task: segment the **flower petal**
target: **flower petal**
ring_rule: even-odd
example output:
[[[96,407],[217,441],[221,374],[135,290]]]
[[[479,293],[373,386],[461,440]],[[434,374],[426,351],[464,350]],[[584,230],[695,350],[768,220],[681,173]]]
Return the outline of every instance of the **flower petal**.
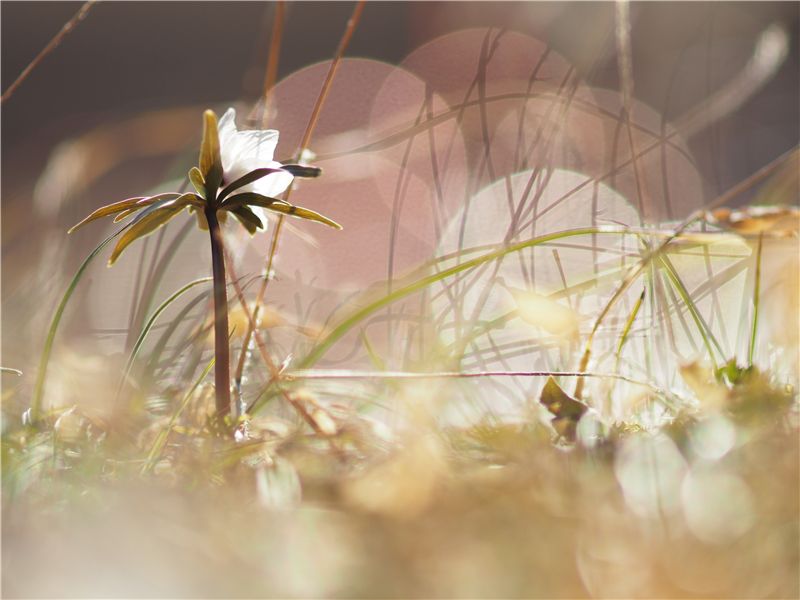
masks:
[[[279,137],[279,132],[275,130],[260,130],[238,131],[235,122],[236,111],[230,107],[219,121],[219,134],[223,166],[226,181],[232,181],[235,177],[229,176],[233,172],[237,172],[239,176],[245,172],[240,165],[240,162],[257,160],[260,164],[253,168],[263,166],[267,162],[272,161]]]
[[[226,175],[233,165],[238,161],[240,153],[239,145],[237,139],[237,130],[235,122],[236,110],[230,107],[219,121],[219,133],[221,157],[223,165],[223,169]]]
[[[253,158],[266,161],[272,161],[279,138],[279,132],[276,130],[250,130],[235,133],[237,149],[242,157]]]
[[[218,123],[219,134],[220,142],[222,143],[229,138],[236,134],[237,130],[235,123],[235,117],[236,113],[234,108],[229,108],[220,119]]]

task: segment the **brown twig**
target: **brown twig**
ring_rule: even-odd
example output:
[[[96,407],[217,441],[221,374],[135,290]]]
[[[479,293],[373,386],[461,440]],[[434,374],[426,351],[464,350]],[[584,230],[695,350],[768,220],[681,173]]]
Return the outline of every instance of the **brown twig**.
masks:
[[[637,146],[633,132],[633,94],[634,86],[631,42],[630,35],[631,28],[629,0],[616,0],[616,20],[615,33],[617,48],[617,54],[618,70],[620,75],[625,127],[631,155],[636,187],[638,198],[638,208],[642,219],[647,220],[646,206],[648,195],[645,185],[645,179],[641,171],[641,167],[637,158]]]
[[[283,0],[279,0],[276,4],[272,30],[271,35],[269,53],[265,76],[263,94],[263,102],[261,114],[261,123],[263,128],[266,128],[270,113],[272,97],[271,93],[276,83],[282,38],[285,19],[286,5]]]
[[[72,30],[76,27],[78,23],[84,19],[96,0],[87,0],[76,13],[61,29],[40,52],[27,66],[3,94],[0,98],[0,104],[6,101],[46,56],[50,54]]]
[[[269,107],[271,100],[271,92],[276,81],[282,35],[284,24],[285,3],[281,0],[276,4],[276,8],[271,36],[269,54],[265,76],[263,96],[263,106],[261,116],[262,127],[266,127],[269,116]],[[237,395],[237,413],[240,400],[239,396],[246,354],[253,331],[249,322],[256,324],[272,267],[272,258],[274,254],[278,228],[273,234],[272,241],[268,256],[270,257],[263,280],[256,298],[251,318],[248,322],[234,375],[235,387]],[[244,310],[249,316],[250,310],[245,306]],[[282,223],[283,214],[279,219],[279,223]]]
[[[295,158],[296,162],[300,162],[304,151],[309,144],[338,67],[361,17],[366,0],[359,0],[354,9],[330,66],[315,104],[310,117]],[[253,332],[253,327],[257,320],[260,309],[271,275],[285,216],[281,214],[278,218],[272,238],[267,261],[264,277],[252,310],[252,316],[249,320],[235,375],[236,387],[239,387],[242,378],[245,352]],[[265,84],[265,100],[270,89],[268,80]],[[289,199],[292,189],[291,184],[286,192],[285,199]],[[244,309],[246,313],[251,314],[245,304]]]
[[[307,148],[317,124],[323,106],[331,87],[336,72],[358,24],[360,20],[366,0],[359,0],[356,5],[347,25],[345,32],[342,37],[333,60],[331,64],[314,107],[298,151],[297,160],[300,160],[303,151]]]
[[[663,395],[668,395],[664,391],[652,384],[615,373],[586,372],[582,371],[490,371],[468,372],[453,371],[431,372],[384,371],[376,372],[370,372],[350,370],[324,369],[322,370],[305,370],[287,371],[280,376],[289,381],[297,379],[309,380],[320,379],[452,379],[495,377],[559,377],[582,378],[604,378],[620,380],[633,384],[647,387]]]

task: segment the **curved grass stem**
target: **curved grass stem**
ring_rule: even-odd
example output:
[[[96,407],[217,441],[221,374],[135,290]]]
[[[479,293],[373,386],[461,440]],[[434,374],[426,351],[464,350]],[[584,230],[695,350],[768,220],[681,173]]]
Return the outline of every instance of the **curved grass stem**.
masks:
[[[188,283],[183,286],[166,299],[152,314],[142,328],[132,348],[123,370],[123,374],[117,394],[119,396],[122,387],[129,377],[135,361],[144,342],[154,325],[159,316],[175,301],[192,288],[198,285],[209,282],[211,278],[201,278]]]
[[[758,238],[756,255],[755,274],[753,302],[753,315],[749,345],[748,358],[748,366],[752,368],[754,359],[757,336],[759,309],[762,256],[763,240],[763,232],[761,232]]]
[[[56,334],[67,305],[79,282],[92,260],[113,240],[125,230],[127,226],[112,234],[100,243],[84,260],[70,282],[57,307],[50,324],[40,359],[30,409],[30,423],[36,423],[40,417],[46,380],[46,374]]]

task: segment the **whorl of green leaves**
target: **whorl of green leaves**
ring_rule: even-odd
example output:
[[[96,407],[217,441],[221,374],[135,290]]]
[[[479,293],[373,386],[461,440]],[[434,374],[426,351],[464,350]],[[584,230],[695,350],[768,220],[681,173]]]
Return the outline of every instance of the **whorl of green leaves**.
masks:
[[[203,136],[197,166],[190,168],[188,176],[197,193],[183,193],[171,192],[148,196],[134,197],[104,206],[96,210],[70,229],[69,233],[95,220],[114,215],[116,222],[138,213],[117,242],[109,259],[109,266],[113,264],[130,244],[140,238],[151,234],[187,208],[198,213],[198,224],[202,229],[205,222],[204,213],[208,210],[226,211],[232,213],[251,235],[265,226],[262,220],[252,211],[252,207],[260,207],[279,213],[317,222],[341,230],[340,224],[312,210],[293,205],[285,201],[252,192],[234,193],[239,189],[265,177],[285,170],[296,177],[318,177],[321,172],[319,168],[288,164],[286,169],[258,168],[229,183],[221,189],[224,174],[222,164],[217,118],[213,111],[205,110],[203,117]]]

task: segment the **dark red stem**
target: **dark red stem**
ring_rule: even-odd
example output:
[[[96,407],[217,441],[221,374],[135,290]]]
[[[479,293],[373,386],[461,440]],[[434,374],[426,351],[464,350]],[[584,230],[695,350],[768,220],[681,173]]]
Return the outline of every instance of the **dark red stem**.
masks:
[[[228,332],[228,311],[224,257],[222,235],[215,209],[210,208],[205,210],[205,215],[208,223],[211,243],[215,317],[214,328],[215,352],[215,393],[217,414],[221,418],[229,414],[231,406],[230,383],[230,366]]]

